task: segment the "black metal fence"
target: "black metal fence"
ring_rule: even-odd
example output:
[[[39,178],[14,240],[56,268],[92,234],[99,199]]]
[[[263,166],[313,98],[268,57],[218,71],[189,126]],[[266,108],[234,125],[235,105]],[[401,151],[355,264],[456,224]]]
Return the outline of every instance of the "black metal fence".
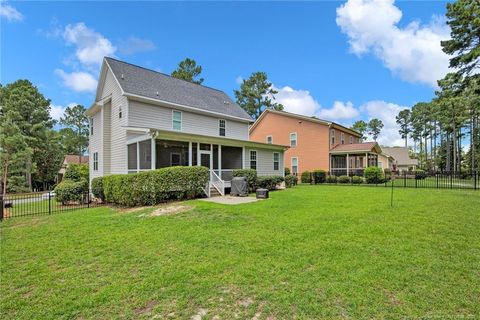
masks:
[[[45,215],[98,206],[105,204],[94,200],[89,191],[79,196],[77,201],[71,201],[63,202],[59,201],[53,191],[46,191],[42,192],[19,194],[6,195],[4,199],[0,193],[0,219],[3,219],[26,216]]]
[[[323,173],[315,172],[310,172],[310,179],[306,182],[311,184],[346,185],[373,186],[377,186],[407,188],[424,188],[447,189],[459,189],[480,190],[480,172],[469,173],[465,172],[437,172],[415,171],[405,172],[386,172],[382,178],[374,179],[369,181],[362,175],[351,174],[349,175],[338,176],[336,172],[327,172]]]

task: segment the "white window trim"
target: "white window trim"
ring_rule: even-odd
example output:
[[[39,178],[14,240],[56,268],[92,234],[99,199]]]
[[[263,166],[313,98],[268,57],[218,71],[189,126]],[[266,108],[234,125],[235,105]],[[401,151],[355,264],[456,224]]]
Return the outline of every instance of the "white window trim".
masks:
[[[353,144],[354,138],[353,140],[353,136],[350,136],[350,140],[349,138],[350,142],[350,144]]]
[[[255,161],[256,164],[255,166],[255,170],[259,169],[258,168],[258,154],[257,150],[249,150],[249,166],[250,170],[252,166],[251,163],[252,163],[252,152],[255,152],[255,160],[254,159],[253,161]]]
[[[297,147],[298,145],[298,137],[297,132],[291,132],[290,135],[290,147]],[[295,135],[295,146],[292,146],[292,135]]]
[[[268,135],[266,138],[266,143],[269,144],[273,144],[273,137],[272,135]],[[270,138],[270,143],[269,141]]]
[[[99,164],[98,153],[99,152],[94,152],[93,155],[93,171],[98,171]]]
[[[172,109],[172,130],[177,131],[182,131],[183,127],[183,112],[178,110]],[[176,112],[180,113],[180,129],[175,129],[174,124],[176,120],[175,121],[174,115]]]
[[[279,170],[280,170],[280,153],[278,152],[273,152],[273,169],[274,171]],[[275,169],[275,163],[277,162],[278,164],[278,169]],[[275,155],[278,155],[278,160],[276,162],[275,160]]]
[[[341,134],[341,144],[345,144],[345,135],[342,131]]]
[[[122,105],[120,105],[118,111],[118,118],[121,119],[123,118],[123,112]]]
[[[153,169],[153,165],[154,161],[156,161],[153,156],[154,156],[154,151],[153,153],[151,149],[150,160],[151,164],[151,168],[147,169],[140,169],[140,142],[143,142],[149,140],[151,143],[151,138],[149,139],[142,139],[142,137],[137,137],[139,138],[132,139],[131,138],[132,142],[127,141],[126,146],[127,166],[127,173],[132,173],[144,171],[148,171]],[[128,146],[132,144],[136,144],[136,159],[137,157],[136,169],[129,169],[128,166]]]
[[[293,159],[296,159],[296,163],[298,163],[296,165],[297,169],[296,174],[298,175],[299,171],[299,164],[298,157],[291,157],[291,171],[293,175],[295,172],[293,170]]]
[[[221,121],[224,121],[224,127],[225,135],[224,133],[223,137],[226,137],[227,129],[227,120],[225,119],[219,119],[219,133],[218,131],[219,135],[220,136],[221,136],[220,133],[221,126],[220,125]]]
[[[336,143],[336,139],[335,135],[336,135],[335,129],[331,129],[330,134],[330,144],[333,145]],[[332,139],[333,137],[333,141]]]

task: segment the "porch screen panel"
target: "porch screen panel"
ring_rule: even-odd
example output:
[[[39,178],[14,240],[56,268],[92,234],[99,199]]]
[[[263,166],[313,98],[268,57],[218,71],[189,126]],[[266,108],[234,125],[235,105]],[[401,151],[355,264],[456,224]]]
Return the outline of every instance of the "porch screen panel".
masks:
[[[151,169],[151,140],[147,140],[139,142],[139,151],[140,169]]]
[[[132,143],[134,144],[130,144],[127,146],[128,150],[128,171],[136,171],[137,169],[137,143]]]

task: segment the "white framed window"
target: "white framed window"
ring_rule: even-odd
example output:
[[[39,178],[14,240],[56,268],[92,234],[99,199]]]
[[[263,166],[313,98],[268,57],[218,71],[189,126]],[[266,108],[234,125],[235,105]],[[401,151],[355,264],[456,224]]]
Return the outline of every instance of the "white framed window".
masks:
[[[89,124],[90,130],[90,135],[93,135],[94,131],[93,125],[94,123],[93,118],[90,118]]]
[[[273,155],[273,170],[279,170],[280,158],[280,154],[278,152],[274,152]]]
[[[354,140],[353,136],[350,136],[350,144],[353,144],[353,140]]]
[[[118,118],[119,117],[121,120],[122,116],[122,106],[119,106]]]
[[[128,173],[133,173],[145,170],[150,170],[152,167],[152,145],[151,140],[144,140],[142,141],[135,142],[127,145],[127,167]]]
[[[294,133],[290,133],[290,146],[292,147],[296,147],[297,145],[297,134],[296,132]]]
[[[345,144],[345,135],[342,131],[341,136],[341,144]]]
[[[335,131],[336,130],[332,129],[330,134],[331,138],[331,144],[334,145],[335,143]]]
[[[93,155],[93,169],[94,171],[98,171],[98,152],[94,152]]]
[[[273,142],[273,137],[270,135],[266,137],[266,143],[268,144],[272,144]]]
[[[298,173],[298,158],[296,157],[292,157],[291,160],[291,171],[293,175],[297,175]]]
[[[172,129],[177,131],[181,131],[182,129],[182,111],[172,110]]]
[[[172,152],[170,155],[170,165],[173,166],[180,166],[181,164],[181,155],[180,153],[176,153]]]
[[[222,119],[219,119],[219,135],[221,136],[225,136],[226,134],[226,120]]]
[[[256,170],[257,168],[257,151],[253,150],[250,150],[250,169],[252,169]]]

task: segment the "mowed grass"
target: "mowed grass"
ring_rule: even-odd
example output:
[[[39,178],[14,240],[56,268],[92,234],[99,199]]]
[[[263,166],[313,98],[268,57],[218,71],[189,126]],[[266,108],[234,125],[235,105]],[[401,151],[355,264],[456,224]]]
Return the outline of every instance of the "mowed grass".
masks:
[[[390,208],[390,188],[360,188],[344,186],[298,186],[292,189],[271,193],[271,199],[249,204],[233,206],[218,205],[197,200],[185,203],[195,208],[190,211],[168,216],[151,217],[139,216],[154,209],[132,212],[118,211],[107,208],[88,209],[48,216],[10,219],[1,223],[1,318],[30,319],[96,319],[131,318],[188,319],[196,315],[208,319],[255,318],[259,319],[370,318],[475,318],[480,316],[480,191],[394,189],[394,207]]]

